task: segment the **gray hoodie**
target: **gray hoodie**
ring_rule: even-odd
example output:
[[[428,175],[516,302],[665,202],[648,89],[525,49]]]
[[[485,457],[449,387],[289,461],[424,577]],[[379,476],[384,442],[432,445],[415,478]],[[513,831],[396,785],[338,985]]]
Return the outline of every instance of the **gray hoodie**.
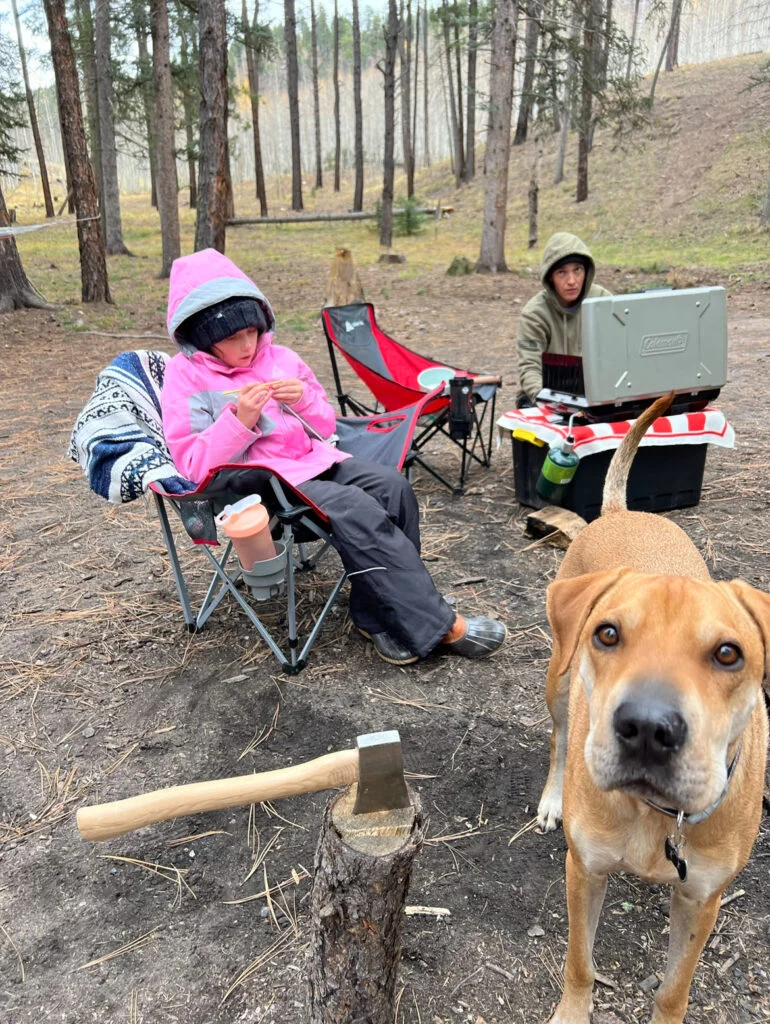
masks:
[[[591,251],[575,234],[560,232],[553,235],[545,246],[540,271],[543,289],[523,307],[517,326],[520,388],[532,402],[542,387],[542,353],[546,351],[560,354],[581,355],[581,305],[584,298],[611,294],[608,290],[594,283],[595,266]],[[581,255],[587,262],[584,288],[578,303],[568,309],[563,307],[554,289],[549,276],[554,264],[571,255]]]

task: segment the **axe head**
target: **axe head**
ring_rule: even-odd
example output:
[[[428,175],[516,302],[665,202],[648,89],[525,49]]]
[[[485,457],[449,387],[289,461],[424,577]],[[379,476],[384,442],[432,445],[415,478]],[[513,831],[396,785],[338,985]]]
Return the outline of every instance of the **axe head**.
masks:
[[[359,774],[353,814],[361,814],[410,807],[410,801],[404,777],[401,742],[398,731],[393,730],[357,736],[357,747],[359,755]]]

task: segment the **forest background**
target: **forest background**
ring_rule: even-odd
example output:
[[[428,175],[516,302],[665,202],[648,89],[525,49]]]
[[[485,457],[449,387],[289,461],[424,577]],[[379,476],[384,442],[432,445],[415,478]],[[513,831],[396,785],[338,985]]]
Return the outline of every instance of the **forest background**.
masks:
[[[711,0],[682,4],[677,63],[686,65],[766,50],[770,45],[770,5],[752,0]],[[255,9],[249,0],[249,13],[257,13],[267,35],[260,60],[260,123],[264,140],[262,148],[265,173],[272,179],[277,199],[281,199],[282,177],[291,171],[283,5],[279,0],[262,1]],[[114,4],[112,57],[119,89],[117,107],[121,122],[118,167],[121,189],[127,193],[147,192],[151,186],[149,153],[136,103],[138,51],[129,5]],[[18,0],[21,21],[28,43],[27,56],[43,146],[52,167],[52,178],[64,182],[63,152],[42,5],[38,0]],[[376,66],[382,55],[386,5],[361,5],[362,94],[367,116],[364,123],[364,147],[367,163],[376,168],[383,158],[382,77]],[[451,128],[447,118],[446,52],[440,26],[433,21],[428,49],[428,105],[430,112],[426,147],[424,103],[417,104],[415,132],[418,164],[451,158]],[[233,180],[240,182],[255,178],[246,47],[236,38],[232,40],[228,76],[232,87],[231,152]],[[654,70],[669,27],[672,6],[649,0],[618,0],[610,16],[630,37],[635,16],[637,23],[636,67],[643,75]],[[334,5],[318,3],[316,21],[323,170],[334,169]],[[296,4],[302,168],[306,175],[314,170],[313,135],[312,29],[309,3]],[[353,165],[353,34],[348,0],[339,4],[339,77],[341,120],[345,129],[341,153],[343,173]],[[31,127],[28,123],[16,127],[12,136],[20,151],[18,160],[6,162],[0,179],[7,196],[18,182],[29,178],[35,191],[40,190]],[[485,108],[488,89],[489,40],[483,37],[478,44],[479,106]],[[7,35],[6,59],[17,83],[21,78],[10,15],[0,16],[0,26]],[[516,117],[522,94],[525,59],[517,60],[514,87]],[[184,27],[185,5],[175,4],[178,35]],[[187,163],[179,160],[180,186],[189,185]],[[478,125],[477,144],[483,147],[487,123],[482,117]],[[396,138],[397,159],[403,165],[402,138]],[[242,12],[232,5],[231,32]],[[425,93],[424,63],[416,89]],[[184,59],[178,54],[177,76],[183,75]],[[525,8],[522,4],[521,27],[526,31]]]
[[[770,7],[752,0],[714,0],[697,4],[680,0],[550,0],[425,4],[417,0],[391,0],[383,12],[353,3],[352,12],[285,0],[282,12],[272,4],[226,8],[220,0],[185,3],[45,0],[20,6],[13,0],[15,40],[0,21],[5,87],[0,94],[0,186],[18,223],[34,219],[42,198],[49,219],[56,203],[78,216],[84,301],[109,298],[106,268],[90,223],[99,215],[108,255],[125,252],[119,197],[147,193],[159,211],[163,242],[162,277],[180,251],[178,203],[183,194],[197,214],[195,244],[224,248],[225,224],[256,211],[248,200],[236,211],[234,187],[253,180],[261,216],[290,209],[362,213],[365,187],[369,209],[377,205],[381,246],[392,245],[392,201],[407,202],[416,229],[421,198],[415,196],[415,173],[447,161],[455,189],[483,176],[485,205],[478,270],[506,270],[505,241],[511,146],[524,148],[528,192],[528,247],[538,242],[539,190],[562,183],[570,140],[577,145],[575,199],[589,198],[588,157],[603,130],[610,147],[638,147],[667,128],[655,119],[654,102],[658,76],[688,62],[763,50],[770,39]],[[770,220],[770,175],[764,195],[753,196],[761,227]],[[5,307],[36,301],[24,285],[1,299]],[[767,88],[767,64],[754,67],[745,88]],[[55,85],[41,86],[47,63],[59,75]],[[341,178],[351,172],[354,195],[342,196]],[[44,53],[45,22],[54,46]],[[92,167],[93,187],[85,182],[87,163]],[[394,194],[396,167],[404,178]],[[77,125],[67,118],[78,107]]]

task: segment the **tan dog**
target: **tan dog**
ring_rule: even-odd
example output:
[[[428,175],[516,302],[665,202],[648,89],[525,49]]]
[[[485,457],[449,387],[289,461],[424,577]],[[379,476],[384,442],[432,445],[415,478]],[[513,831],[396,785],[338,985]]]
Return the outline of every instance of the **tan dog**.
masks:
[[[656,401],[636,422],[612,459],[605,484],[602,515],[575,537],[547,594],[547,611],[553,633],[553,652],[547,675],[547,702],[553,721],[550,771],[538,810],[538,822],[545,831],[555,828],[562,815],[569,849],[566,862],[569,937],[563,994],[551,1024],[586,1024],[590,1017],[594,976],[592,949],[609,873],[627,870],[652,883],[672,883],[668,967],[654,1003],[653,1024],[679,1024],[684,1020],[694,968],[717,917],[722,892],[746,863],[759,827],[768,732],[761,682],[770,665],[770,597],[742,582],[712,583],[704,561],[687,536],[666,518],[625,510],[625,487],[634,453],[649,424],[669,407],[672,395]]]

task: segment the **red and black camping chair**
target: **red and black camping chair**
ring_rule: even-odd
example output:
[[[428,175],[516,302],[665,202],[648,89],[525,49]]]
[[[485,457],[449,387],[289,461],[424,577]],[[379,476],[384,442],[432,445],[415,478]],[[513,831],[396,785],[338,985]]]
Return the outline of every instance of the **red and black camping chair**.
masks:
[[[181,477],[173,464],[162,431],[160,397],[168,355],[160,351],[123,352],[99,374],[94,392],[76,421],[68,453],[84,470],[91,490],[112,503],[124,503],[152,494],[186,626],[191,633],[200,631],[223,600],[229,595],[241,609],[287,674],[300,672],[347,577],[344,571],[337,573],[322,608],[312,608],[298,596],[296,573],[314,569],[330,545],[328,518],[297,488],[267,469],[253,464],[222,465],[198,486]],[[420,395],[420,401],[410,407],[366,417],[338,417],[335,441],[343,451],[402,470],[423,408],[436,393]],[[257,493],[268,510],[277,557],[244,570],[226,537],[220,546],[216,516],[227,504]],[[285,611],[285,638],[278,637],[267,627],[279,601]],[[193,542],[189,554],[180,551],[179,541]]]
[[[488,468],[491,462],[496,396],[503,379],[496,375],[481,375],[414,352],[384,333],[377,324],[373,304],[355,303],[347,305],[327,307],[321,312],[340,409],[343,414],[369,415],[378,410],[389,411],[418,402],[437,387],[442,389],[433,399],[423,405],[420,423],[412,442],[412,451],[406,462],[407,470],[414,464],[418,464],[455,493],[462,493],[473,462]],[[443,435],[460,448],[460,477],[453,483],[426,460],[425,447],[437,435]],[[339,352],[375,399],[375,407],[350,395],[343,387],[337,356]]]

